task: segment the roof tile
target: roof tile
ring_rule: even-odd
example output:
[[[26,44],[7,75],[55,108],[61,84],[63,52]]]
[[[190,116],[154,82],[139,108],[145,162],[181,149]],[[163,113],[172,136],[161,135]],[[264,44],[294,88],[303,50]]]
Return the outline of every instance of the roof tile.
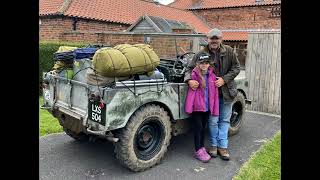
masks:
[[[132,24],[137,21],[139,17],[143,15],[156,16],[162,17],[168,19],[180,21],[185,22],[194,27],[196,32],[201,33],[206,33],[210,28],[195,15],[191,12],[170,7],[163,5],[157,5],[154,3],[147,2],[139,0],[121,0],[116,1],[112,0],[72,0],[72,1],[68,8],[64,13],[65,16],[78,17],[106,21],[128,24]],[[40,16],[52,13],[59,8],[57,8],[58,3],[62,4],[63,0],[40,0]],[[47,7],[51,4],[50,8]]]
[[[199,9],[218,8],[236,7],[249,6],[266,5],[277,4],[281,4],[281,1],[267,0],[261,1],[263,2],[256,2],[256,0],[198,0],[198,2],[193,5],[193,3],[191,3],[195,0],[176,0],[176,1],[170,4],[169,5],[169,6],[181,9]]]
[[[40,0],[39,3],[39,14],[42,15],[56,14],[61,7],[62,7],[64,0]]]
[[[132,24],[136,22],[142,15],[155,16],[162,17],[166,19],[175,20],[185,22],[195,28],[198,33],[205,33],[211,29],[196,16],[191,12],[170,7],[162,5],[156,5],[156,4],[138,0],[121,0],[116,1],[112,0],[73,0],[69,6],[64,13],[65,16],[78,17],[82,18],[113,22],[128,24]],[[40,7],[39,14],[40,16],[45,15],[56,14],[63,4],[64,0],[40,0]],[[223,31],[224,35],[224,40],[230,41],[246,41],[248,37],[248,32],[242,31]],[[207,4],[210,2],[221,2],[218,0],[201,0],[207,8],[213,3]],[[233,1],[238,2],[242,2],[242,6],[246,2],[251,2],[255,0],[226,0],[223,2],[231,2]],[[180,3],[182,2],[187,3],[192,1],[190,0],[178,0],[174,3]],[[217,25],[217,27],[223,29],[223,28]]]
[[[247,41],[248,37],[248,32],[237,32],[239,31],[232,32],[228,31],[224,32],[222,30],[223,34],[223,40],[226,41]]]

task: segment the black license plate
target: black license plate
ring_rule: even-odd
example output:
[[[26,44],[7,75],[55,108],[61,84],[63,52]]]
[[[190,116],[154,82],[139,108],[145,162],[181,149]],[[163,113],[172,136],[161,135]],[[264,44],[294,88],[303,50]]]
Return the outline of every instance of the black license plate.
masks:
[[[105,121],[106,111],[106,104],[100,105],[100,102],[93,102],[89,100],[88,107],[88,116],[89,120],[96,122],[104,126],[105,126],[106,120]]]

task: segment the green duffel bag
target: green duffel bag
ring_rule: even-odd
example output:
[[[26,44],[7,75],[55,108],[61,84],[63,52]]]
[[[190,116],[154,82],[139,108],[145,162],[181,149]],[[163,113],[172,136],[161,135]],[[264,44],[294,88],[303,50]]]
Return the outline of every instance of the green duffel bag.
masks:
[[[116,45],[113,49],[109,47],[98,49],[93,57],[93,68],[101,75],[109,77],[122,76],[128,76],[136,74],[140,74],[147,73],[153,71],[155,67],[159,65],[160,61],[159,57],[154,53],[150,46],[136,45],[136,47],[132,45],[126,44]]]

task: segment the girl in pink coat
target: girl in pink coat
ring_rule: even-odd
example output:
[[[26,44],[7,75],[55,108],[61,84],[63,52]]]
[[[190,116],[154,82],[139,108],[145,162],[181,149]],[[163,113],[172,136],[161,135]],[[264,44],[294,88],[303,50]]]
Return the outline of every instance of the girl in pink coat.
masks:
[[[203,162],[208,162],[211,158],[204,147],[204,134],[206,125],[210,114],[213,116],[219,116],[219,105],[218,88],[215,84],[216,76],[213,72],[213,68],[209,64],[210,59],[210,55],[208,53],[204,53],[199,55],[196,61],[196,67],[192,70],[191,79],[199,82],[199,87],[194,90],[189,87],[187,93],[185,105],[185,112],[191,115],[191,123],[193,128],[194,134],[195,153],[194,154],[195,158]]]

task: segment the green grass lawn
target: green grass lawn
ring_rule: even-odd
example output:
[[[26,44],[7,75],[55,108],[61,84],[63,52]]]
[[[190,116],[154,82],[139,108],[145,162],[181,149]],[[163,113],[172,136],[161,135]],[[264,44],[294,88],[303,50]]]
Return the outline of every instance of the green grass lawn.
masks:
[[[40,136],[44,136],[49,134],[61,132],[63,131],[62,128],[59,123],[57,119],[52,116],[47,110],[40,109],[39,112],[39,122],[40,128],[39,133]],[[39,104],[40,106],[44,103],[41,101],[43,101],[42,97],[39,97]]]
[[[280,168],[281,160],[281,154],[280,156],[281,147],[280,142],[281,144],[281,134],[279,131],[275,136],[260,148],[257,152],[253,154],[249,161],[246,162],[241,168],[238,173],[233,179],[234,180],[280,180],[280,176],[281,166]]]

